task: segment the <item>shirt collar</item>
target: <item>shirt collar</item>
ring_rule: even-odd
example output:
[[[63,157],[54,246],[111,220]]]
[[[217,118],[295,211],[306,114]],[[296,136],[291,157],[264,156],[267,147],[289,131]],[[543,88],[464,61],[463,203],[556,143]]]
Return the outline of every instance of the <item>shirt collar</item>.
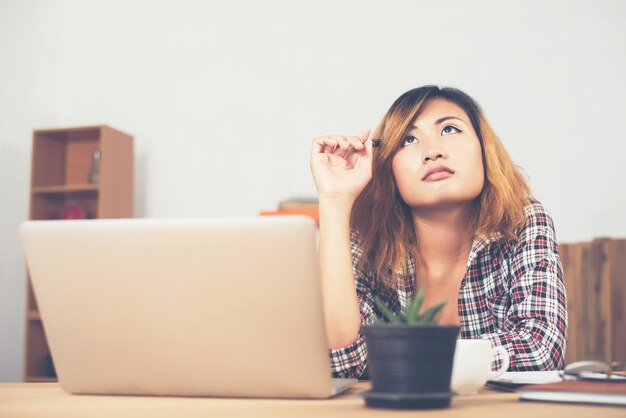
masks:
[[[499,232],[495,232],[488,235],[475,235],[470,252],[467,265],[468,267],[472,264],[474,260],[482,250],[490,244],[501,240],[504,236]]]

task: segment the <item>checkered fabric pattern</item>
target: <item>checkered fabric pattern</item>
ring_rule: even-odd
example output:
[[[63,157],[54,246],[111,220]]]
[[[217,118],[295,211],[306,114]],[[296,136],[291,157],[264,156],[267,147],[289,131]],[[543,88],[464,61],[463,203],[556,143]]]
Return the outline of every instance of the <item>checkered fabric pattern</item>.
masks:
[[[567,302],[562,269],[552,220],[538,201],[532,200],[525,208],[526,224],[518,230],[518,238],[514,240],[503,240],[499,235],[490,239],[480,238],[474,239],[468,260],[466,274],[461,284],[458,300],[458,311],[460,322],[460,339],[489,339],[493,346],[501,345],[508,351],[510,360],[509,371],[530,371],[559,369],[563,367],[567,333]],[[376,316],[380,314],[372,301],[373,294],[396,312],[403,310],[407,302],[415,292],[415,261],[408,258],[406,271],[395,278],[396,288],[387,288],[355,266],[362,255],[358,234],[353,232],[351,236],[353,263],[362,324],[371,324]],[[346,347],[330,351],[331,365],[334,377],[360,378],[367,364],[367,350],[362,333],[358,333],[357,341]],[[501,359],[496,359],[492,367],[498,367]]]

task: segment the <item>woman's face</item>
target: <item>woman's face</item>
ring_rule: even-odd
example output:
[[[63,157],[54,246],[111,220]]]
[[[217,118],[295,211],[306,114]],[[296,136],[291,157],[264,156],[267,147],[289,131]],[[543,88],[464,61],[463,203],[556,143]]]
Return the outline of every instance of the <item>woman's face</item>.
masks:
[[[412,124],[404,138],[402,147],[393,158],[392,169],[401,197],[411,208],[433,208],[473,201],[481,193],[484,183],[484,174],[480,142],[465,111],[455,103],[441,98],[434,98],[427,102]]]

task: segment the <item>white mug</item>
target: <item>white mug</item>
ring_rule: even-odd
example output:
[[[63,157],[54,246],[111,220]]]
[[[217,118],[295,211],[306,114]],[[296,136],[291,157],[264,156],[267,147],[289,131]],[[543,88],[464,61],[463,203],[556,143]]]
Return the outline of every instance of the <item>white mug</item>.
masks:
[[[462,339],[457,340],[451,381],[451,390],[460,395],[475,394],[487,381],[500,375],[508,369],[509,363],[509,355],[505,348],[500,346],[496,347],[492,347],[489,340],[475,339]],[[495,371],[491,371],[492,360],[497,353],[501,353],[502,361],[501,367]]]

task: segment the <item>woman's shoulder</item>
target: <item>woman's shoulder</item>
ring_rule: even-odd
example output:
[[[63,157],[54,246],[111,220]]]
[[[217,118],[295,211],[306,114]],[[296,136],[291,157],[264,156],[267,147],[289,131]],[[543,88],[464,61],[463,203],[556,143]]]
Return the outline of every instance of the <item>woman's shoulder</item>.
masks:
[[[537,237],[543,236],[550,239],[554,239],[555,233],[554,223],[552,218],[541,202],[534,198],[530,198],[524,207],[525,215],[525,223],[517,229],[518,242],[522,243],[531,240],[537,239]]]
[[[524,227],[546,227],[553,228],[553,221],[551,216],[542,204],[541,202],[534,198],[530,198],[526,204],[524,208],[525,213],[526,217],[526,222]]]

